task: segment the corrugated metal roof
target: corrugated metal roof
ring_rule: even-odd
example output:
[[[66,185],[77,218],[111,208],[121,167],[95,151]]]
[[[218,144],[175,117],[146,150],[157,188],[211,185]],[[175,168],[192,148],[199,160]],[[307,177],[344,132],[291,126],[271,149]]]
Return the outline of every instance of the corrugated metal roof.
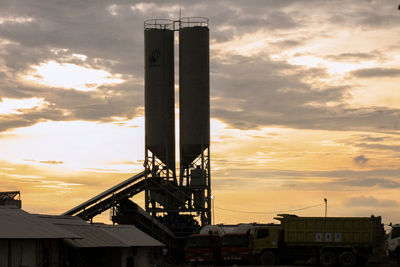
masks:
[[[43,219],[50,223],[55,224],[59,224],[78,225],[88,225],[88,223],[79,217],[75,216],[67,215],[51,215],[35,214],[41,219]]]
[[[98,247],[130,247],[125,244],[117,239],[98,228],[92,225],[88,224],[89,225],[58,225],[61,227],[78,235],[82,236],[82,239],[70,240],[66,240],[67,243],[75,247],[93,248]]]
[[[117,225],[117,226],[102,224],[90,224],[76,217],[68,216],[59,216],[37,215],[41,218],[57,226],[61,227],[82,237],[82,239],[66,240],[67,243],[75,247],[87,248],[102,247],[135,247],[158,246],[163,246],[163,244],[132,225]]]
[[[163,244],[152,237],[146,234],[134,226],[132,225],[120,225],[116,226],[106,225],[99,225],[99,227],[104,231],[123,242],[129,246],[139,246],[143,247],[148,246],[164,246]]]
[[[55,225],[39,218],[36,215],[30,214],[20,209],[11,207],[0,207],[0,239],[55,239],[80,238],[80,236],[61,227],[58,227]]]

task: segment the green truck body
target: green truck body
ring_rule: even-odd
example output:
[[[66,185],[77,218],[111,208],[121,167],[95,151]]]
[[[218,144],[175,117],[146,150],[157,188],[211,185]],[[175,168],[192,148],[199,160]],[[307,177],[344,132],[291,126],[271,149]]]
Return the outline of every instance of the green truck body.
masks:
[[[381,217],[323,217],[299,217],[291,215],[282,215],[278,218],[282,223],[284,234],[284,241],[289,246],[313,246],[317,245],[322,246],[336,246],[340,247],[344,246],[373,247],[384,241],[383,240]]]
[[[373,252],[383,245],[384,241],[384,232],[380,217],[370,216],[372,217],[299,217],[295,215],[283,214],[276,218],[281,224],[259,227],[254,230],[254,252],[259,261],[264,265],[274,265],[278,263],[290,263],[297,260],[307,261],[314,260],[318,262],[321,266],[335,266],[338,264],[345,267],[349,267],[366,261]]]

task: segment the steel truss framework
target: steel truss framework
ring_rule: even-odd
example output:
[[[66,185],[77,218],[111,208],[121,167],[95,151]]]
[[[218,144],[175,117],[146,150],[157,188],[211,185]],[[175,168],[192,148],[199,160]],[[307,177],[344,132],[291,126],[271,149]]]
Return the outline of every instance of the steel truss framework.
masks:
[[[173,216],[182,215],[190,215],[196,218],[201,225],[206,225],[211,224],[211,184],[210,169],[209,150],[207,147],[192,163],[186,166],[181,163],[179,183],[177,181],[175,173],[159,160],[148,150],[146,150],[145,157],[146,180],[145,189],[145,210],[155,217],[171,215]]]

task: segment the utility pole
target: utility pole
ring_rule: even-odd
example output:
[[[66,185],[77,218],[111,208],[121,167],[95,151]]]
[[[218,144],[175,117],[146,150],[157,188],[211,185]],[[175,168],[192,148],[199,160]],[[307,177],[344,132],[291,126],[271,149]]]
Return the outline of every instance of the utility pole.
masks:
[[[212,208],[212,223],[213,225],[215,224],[215,220],[214,205],[215,197],[216,196],[212,195],[209,197],[211,198]]]
[[[325,206],[325,219],[327,216],[327,198],[324,198]]]

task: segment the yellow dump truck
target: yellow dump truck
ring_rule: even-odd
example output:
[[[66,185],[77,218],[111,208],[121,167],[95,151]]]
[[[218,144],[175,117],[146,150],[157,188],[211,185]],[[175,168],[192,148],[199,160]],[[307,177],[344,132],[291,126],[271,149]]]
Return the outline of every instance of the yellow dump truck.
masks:
[[[355,266],[367,261],[369,256],[377,249],[383,245],[384,239],[384,230],[381,221],[381,217],[299,217],[295,215],[285,214],[278,214],[277,220],[281,222],[280,224],[258,227],[254,231],[254,252],[258,260],[264,265],[269,266],[284,263],[288,264],[297,261],[317,261],[322,266],[328,267],[337,265],[345,267]]]

